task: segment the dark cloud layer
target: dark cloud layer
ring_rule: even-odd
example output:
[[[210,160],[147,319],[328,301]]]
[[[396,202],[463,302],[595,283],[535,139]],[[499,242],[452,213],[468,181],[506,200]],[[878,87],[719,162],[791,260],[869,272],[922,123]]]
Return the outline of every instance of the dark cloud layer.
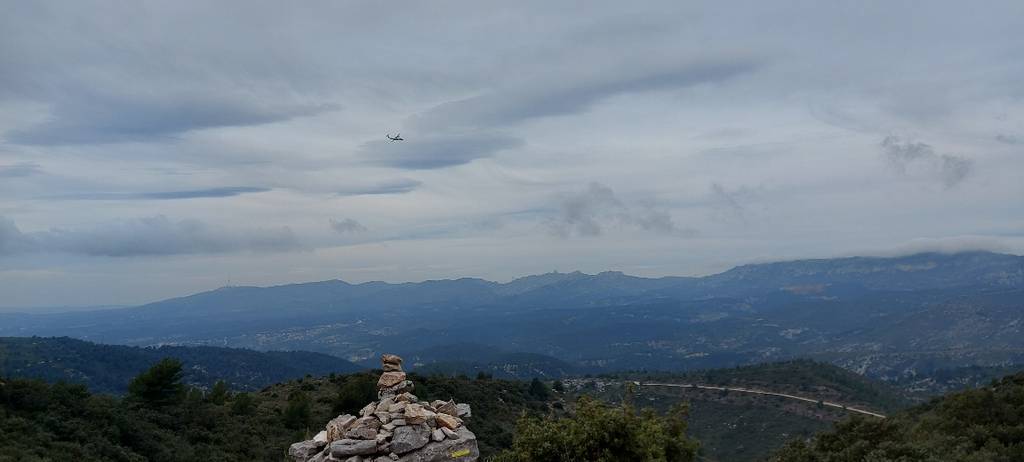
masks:
[[[1004,144],[1013,145],[1024,144],[1024,140],[1019,137],[1013,135],[1003,134],[997,134],[995,137],[996,141]]]
[[[741,220],[746,220],[746,207],[740,201],[740,196],[743,191],[729,191],[722,185],[716,182],[711,184],[711,193],[716,203],[724,207],[732,215]]]
[[[264,229],[231,230],[213,226],[198,220],[172,221],[164,216],[150,217],[114,222],[90,228],[74,229],[55,228],[45,231],[23,233],[13,221],[5,217],[0,217],[0,255],[51,252],[91,256],[120,257],[195,254],[215,254],[247,251],[260,252],[293,250],[301,248],[298,240],[290,228],[286,226]]]
[[[659,234],[677,234],[687,236],[695,234],[693,230],[678,228],[667,212],[650,207],[630,207],[618,198],[610,187],[594,182],[589,184],[586,190],[564,197],[560,202],[558,215],[548,223],[553,234],[563,237],[592,237],[602,235],[609,226],[627,227]]]
[[[885,157],[898,174],[907,175],[912,167],[921,167],[942,182],[946,188],[951,188],[957,185],[970,175],[973,168],[973,161],[965,157],[948,154],[937,154],[932,146],[921,142],[911,142],[891,134],[882,140],[881,144]]]
[[[284,121],[296,117],[313,115],[335,109],[334,105],[269,104],[258,99],[230,98],[213,94],[163,94],[159,95],[78,93],[60,98],[51,106],[48,120],[28,128],[7,133],[4,137],[11,143],[32,145],[92,144],[131,141],[147,141],[207,128],[255,125]]]
[[[337,189],[338,195],[346,196],[371,195],[401,194],[411,192],[421,186],[422,182],[413,179],[403,178],[381,181],[376,183],[361,185],[351,185]]]
[[[7,142],[24,145],[73,145],[125,142],[156,142],[192,131],[213,128],[261,125],[324,113],[338,108],[336,102],[322,98],[322,92],[303,84],[310,69],[300,69],[293,49],[283,54],[270,47],[282,38],[246,23],[261,9],[258,5],[220,5],[232,10],[246,9],[246,13],[222,23],[216,7],[209,9],[200,4],[112,4],[108,2],[40,3],[6,4],[0,22],[0,101],[31,102],[44,112],[38,117],[24,118],[27,124],[0,134]]]
[[[25,177],[41,173],[43,171],[38,164],[25,162],[23,163],[19,163],[8,165],[0,165],[0,178],[14,178]]]
[[[341,220],[330,219],[330,227],[336,232],[340,234],[346,234],[362,232],[367,230],[366,227],[357,221],[351,218],[345,218]]]
[[[434,128],[485,127],[503,126],[534,118],[572,114],[586,111],[597,102],[619,94],[687,87],[699,84],[718,82],[755,70],[759,64],[757,60],[746,58],[708,58],[696,60],[681,60],[675,56],[666,56],[663,61],[654,56],[655,62],[617,63],[611,67],[603,63],[588,71],[574,70],[573,66],[584,69],[591,63],[568,63],[568,69],[556,69],[558,78],[550,78],[553,73],[542,73],[536,78],[515,82],[482,95],[441,105],[417,117],[416,121],[419,126]]]
[[[85,193],[64,195],[52,197],[59,199],[82,200],[164,200],[232,197],[244,194],[270,191],[270,188],[256,187],[219,187],[197,190],[129,193],[113,192]]]
[[[406,141],[396,141],[380,140],[367,143],[361,148],[361,155],[368,163],[391,167],[409,169],[435,169],[465,164],[476,159],[490,157],[503,150],[517,148],[524,144],[521,139],[501,134],[481,133],[442,135],[406,136]]]
[[[554,224],[556,233],[563,236],[577,235],[582,236],[596,236],[602,234],[603,230],[602,218],[606,211],[610,209],[616,210],[622,208],[622,204],[617,198],[611,188],[598,183],[591,183],[585,191],[570,196],[564,199],[560,205],[560,215]]]

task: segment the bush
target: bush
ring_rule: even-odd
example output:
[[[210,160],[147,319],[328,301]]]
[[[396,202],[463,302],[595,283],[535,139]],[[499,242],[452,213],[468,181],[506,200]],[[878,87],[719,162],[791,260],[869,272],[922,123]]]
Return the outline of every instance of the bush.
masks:
[[[528,391],[529,395],[538,400],[542,401],[547,400],[550,396],[550,389],[541,381],[535,377],[531,382]]]
[[[294,429],[303,429],[310,425],[312,403],[307,394],[302,391],[295,391],[289,395],[287,406],[282,416],[283,422],[286,427]]]
[[[376,378],[367,374],[357,374],[348,377],[339,389],[338,393],[333,402],[332,409],[335,414],[347,413],[348,414],[357,414],[361,408],[371,401],[377,400],[376,385]]]
[[[659,416],[649,410],[638,412],[629,404],[612,407],[604,405],[588,397],[583,397],[577,402],[576,415],[570,418],[549,418],[543,419],[524,417],[519,422],[512,449],[501,453],[495,460],[499,462],[517,462],[624,461],[651,461],[684,462],[695,460],[698,443],[685,435],[687,407],[678,405],[666,416]]]
[[[237,393],[232,397],[231,410],[232,414],[239,415],[249,415],[255,410],[256,404],[254,399],[250,393]]]

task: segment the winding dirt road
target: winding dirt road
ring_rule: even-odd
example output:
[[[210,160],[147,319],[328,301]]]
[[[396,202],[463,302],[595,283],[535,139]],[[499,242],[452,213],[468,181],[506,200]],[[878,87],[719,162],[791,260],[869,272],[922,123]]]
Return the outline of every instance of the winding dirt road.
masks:
[[[775,396],[809,402],[817,404],[819,400],[787,394],[752,389],[724,387],[690,384],[673,384],[669,383],[639,382],[634,381],[633,384],[639,386],[655,386],[681,388],[693,388],[711,390],[722,390],[730,392],[736,392]],[[886,418],[885,415],[837,403],[826,401],[820,401],[823,405],[880,418]]]

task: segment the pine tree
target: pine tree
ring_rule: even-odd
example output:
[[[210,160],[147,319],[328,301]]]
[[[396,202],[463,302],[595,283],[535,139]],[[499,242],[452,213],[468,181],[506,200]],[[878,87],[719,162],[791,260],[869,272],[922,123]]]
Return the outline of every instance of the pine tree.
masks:
[[[528,390],[528,394],[538,400],[546,400],[550,395],[550,389],[541,381],[535,377],[531,382]]]
[[[223,405],[229,396],[230,391],[226,383],[222,380],[218,380],[211,389],[210,393],[207,397],[207,400],[211,403],[217,405]]]
[[[183,377],[182,364],[179,360],[171,358],[164,358],[149,369],[135,377],[129,384],[128,391],[130,398],[145,405],[156,407],[180,403],[184,397],[186,389],[181,381]]]
[[[250,415],[255,409],[256,404],[251,394],[247,393],[238,393],[232,396],[231,412],[236,415]]]
[[[311,418],[311,411],[312,403],[309,397],[303,391],[295,391],[289,395],[288,403],[282,416],[284,424],[289,428],[298,429],[302,429],[308,426]]]

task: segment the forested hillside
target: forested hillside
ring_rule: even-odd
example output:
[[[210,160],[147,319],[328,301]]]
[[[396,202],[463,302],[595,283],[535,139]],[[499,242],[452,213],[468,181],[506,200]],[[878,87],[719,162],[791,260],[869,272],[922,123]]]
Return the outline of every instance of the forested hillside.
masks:
[[[376,398],[376,374],[368,373],[308,377],[267,387],[258,392],[232,392],[220,384],[206,392],[184,385],[180,363],[165,359],[126,385],[130,392],[123,398],[91,393],[81,384],[49,384],[37,380],[0,378],[0,462],[39,462],[52,460],[185,462],[198,461],[281,461],[290,443],[309,438],[324,422],[341,413],[357,413],[365,403]],[[473,416],[468,423],[480,439],[480,450],[486,455],[511,445],[516,420],[524,414],[547,415],[552,408],[553,394],[531,392],[529,382],[499,380],[482,377],[478,379],[411,376],[417,385],[417,395],[424,399],[453,399],[473,403]]]
[[[818,435],[809,441],[796,440],[774,455],[772,461],[781,462],[902,461],[1012,462],[1024,460],[1024,373],[1018,373],[992,382],[989,386],[950,394],[883,419],[852,418],[837,425],[835,429]]]
[[[804,359],[789,361],[775,362],[730,368],[710,369],[681,373],[625,373],[618,376],[654,381],[678,383],[694,383],[712,385],[751,388],[810,397],[817,399],[841,402],[850,405],[860,405],[883,412],[893,411],[907,407],[913,402],[909,393],[887,383],[862,376],[831,364]]]
[[[481,373],[477,378],[410,375],[421,398],[471,402],[474,414],[467,422],[479,439],[484,456],[503,454],[503,460],[545,460],[535,451],[539,442],[560,453],[577,446],[586,454],[615,455],[602,444],[587,446],[585,441],[624,438],[637,444],[621,448],[623,454],[664,454],[670,447],[703,460],[761,460],[780,438],[795,439],[772,456],[778,461],[816,462],[823,461],[900,460],[1017,461],[1024,455],[1024,372],[995,382],[991,386],[950,395],[884,418],[850,418],[839,410],[817,416],[814,404],[797,409],[776,398],[751,399],[732,393],[692,394],[684,388],[672,395],[642,386],[629,391],[631,381],[613,377],[586,379],[593,385],[572,391],[576,383],[498,380]],[[167,358],[130,381],[125,398],[90,393],[83,385],[3,378],[0,384],[0,461],[89,460],[134,461],[281,461],[290,442],[309,438],[325,421],[341,413],[355,413],[375,396],[376,375],[371,372],[303,378],[267,387],[257,392],[233,392],[222,382],[205,391],[184,384],[181,362]],[[693,374],[716,383],[787,386],[788,381],[818,377],[817,390],[844,399],[879,399],[871,387],[851,386],[848,379],[806,361],[763,366],[760,378],[755,367]],[[840,421],[834,430],[812,436],[831,421]],[[600,401],[577,401],[587,394]],[[818,427],[807,427],[807,422],[822,422]],[[636,428],[650,429],[649,438]],[[653,408],[658,414],[645,413],[644,408]],[[690,436],[700,439],[699,448]]]
[[[168,346],[149,348],[97,344],[69,338],[0,337],[0,376],[24,378],[38,378],[50,382],[62,381],[85,384],[92,393],[125,393],[128,381],[164,357],[176,358],[184,362],[184,383],[208,389],[219,380],[225,381],[231,388],[239,390],[256,390],[268,385],[312,374],[349,373],[363,369],[351,362],[324,354],[308,352],[260,352],[244,349],[213,347],[182,347]]]
[[[684,373],[621,373],[581,379],[566,379],[565,384],[573,396],[588,395],[601,397],[604,401],[617,402],[630,395],[637,404],[667,412],[680,403],[689,404],[688,432],[701,441],[700,456],[703,462],[759,462],[794,438],[807,437],[830,428],[835,423],[851,415],[842,409],[809,402],[755,394],[693,388],[661,386],[655,384],[692,384],[760,390],[788,394],[849,405],[881,412],[887,412],[909,406],[911,402],[903,391],[878,381],[863,377],[830,364],[803,360],[730,368],[703,370]]]

